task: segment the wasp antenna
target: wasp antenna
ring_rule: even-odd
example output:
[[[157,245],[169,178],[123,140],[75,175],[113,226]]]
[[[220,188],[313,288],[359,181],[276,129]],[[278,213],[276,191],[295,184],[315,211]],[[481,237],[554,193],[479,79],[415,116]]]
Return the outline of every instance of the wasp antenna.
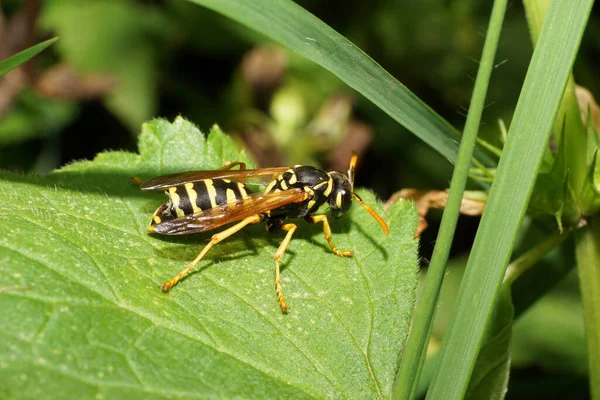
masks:
[[[350,160],[350,164],[348,172],[348,178],[350,182],[353,191],[354,186],[354,182],[355,168],[357,163],[358,155],[355,151],[352,151],[352,155]]]
[[[383,230],[386,235],[388,235],[389,229],[386,223],[381,216],[380,216],[369,206],[356,194],[352,193],[353,198],[355,198],[364,209],[379,223]]]

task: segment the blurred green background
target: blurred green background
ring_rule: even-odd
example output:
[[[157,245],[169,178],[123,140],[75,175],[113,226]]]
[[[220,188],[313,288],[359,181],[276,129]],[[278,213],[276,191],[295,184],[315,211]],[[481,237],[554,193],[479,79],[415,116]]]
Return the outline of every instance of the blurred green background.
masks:
[[[250,152],[259,166],[308,163],[345,171],[350,150],[358,150],[361,155],[356,184],[373,189],[384,200],[400,188],[445,189],[453,172],[449,163],[364,98],[354,92],[327,71],[230,20],[185,0],[61,0],[27,1],[2,1],[0,60],[54,35],[61,40],[24,66],[0,79],[0,168],[44,174],[76,160],[89,159],[104,150],[136,150],[136,139],[141,123],[157,116],[172,119],[179,114],[195,123],[203,132],[216,122]],[[351,40],[460,131],[464,125],[492,2],[481,0],[426,0],[328,1],[306,0],[297,2]],[[587,398],[588,394],[582,314],[576,278],[573,274],[522,315],[514,327],[513,366],[508,398]],[[479,136],[499,146],[499,119],[509,125],[532,51],[522,3],[513,1],[508,9]],[[460,218],[453,249],[454,260],[449,273],[434,339],[440,341],[478,221],[476,217]],[[600,51],[599,6],[590,19],[575,68],[576,81],[598,96],[600,89],[597,56]],[[432,212],[420,244],[424,268],[430,258],[441,212]],[[554,255],[566,263],[573,263],[572,255]]]

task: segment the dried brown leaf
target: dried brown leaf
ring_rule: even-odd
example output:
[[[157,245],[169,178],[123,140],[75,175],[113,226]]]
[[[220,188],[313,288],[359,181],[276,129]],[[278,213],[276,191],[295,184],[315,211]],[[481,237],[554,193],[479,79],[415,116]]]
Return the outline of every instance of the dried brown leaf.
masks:
[[[406,188],[394,193],[385,204],[384,208],[387,209],[400,200],[410,200],[415,202],[417,206],[417,211],[420,219],[415,237],[419,237],[422,232],[426,229],[427,225],[425,218],[431,208],[445,208],[448,198],[448,190],[423,190],[411,188]],[[460,208],[460,213],[464,215],[475,216],[480,216],[483,212],[485,205],[485,200],[463,196]]]
[[[588,113],[591,113],[591,120],[596,131],[596,132],[600,132],[600,107],[596,101],[592,93],[586,88],[580,85],[576,85],[576,94],[580,110],[583,123],[587,129],[588,117]]]

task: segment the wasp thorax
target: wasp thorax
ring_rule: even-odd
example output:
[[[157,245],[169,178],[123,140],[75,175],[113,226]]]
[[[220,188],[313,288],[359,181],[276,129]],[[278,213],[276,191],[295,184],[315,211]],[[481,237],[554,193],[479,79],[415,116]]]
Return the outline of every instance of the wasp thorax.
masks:
[[[336,218],[342,215],[350,208],[352,201],[352,186],[348,178],[344,174],[337,172],[330,172],[329,174],[333,180],[333,189],[329,199],[329,203],[332,214]]]

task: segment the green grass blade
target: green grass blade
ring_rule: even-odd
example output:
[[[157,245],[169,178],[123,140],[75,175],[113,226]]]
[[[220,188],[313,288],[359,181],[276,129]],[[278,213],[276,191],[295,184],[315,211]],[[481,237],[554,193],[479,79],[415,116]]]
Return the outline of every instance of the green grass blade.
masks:
[[[451,182],[448,200],[443,216],[431,263],[426,277],[425,286],[415,316],[413,324],[401,362],[395,385],[394,397],[400,399],[411,398],[418,383],[423,356],[430,338],[438,296],[440,291],[459,213],[464,190],[468,176],[471,158],[475,144],[483,110],[489,82],[494,65],[494,60],[499,39],[506,8],[507,0],[496,0],[491,15],[490,22],[468,115],[456,165]]]
[[[510,257],[517,230],[526,208],[540,163],[570,72],[591,8],[594,0],[576,0],[569,2],[552,2],[529,68],[510,129],[509,134],[471,254],[446,338],[441,351],[439,363],[428,394],[428,399],[458,399],[464,396],[475,361],[486,323],[499,290],[507,263]]]
[[[348,40],[314,16],[290,0],[256,0],[252,1],[220,0],[189,0],[227,16],[255,30],[329,70],[351,87],[370,100],[389,115],[452,162],[457,160],[459,132],[448,123],[367,55]],[[487,164],[488,158],[481,151],[476,150],[475,157]]]
[[[592,398],[596,399],[600,398],[600,267],[600,218],[596,217],[591,219],[588,226],[576,232],[576,255],[580,281],[581,291],[584,307],[584,319],[587,350],[590,373],[590,386]]]
[[[57,41],[58,37],[53,38],[37,44],[18,53],[0,62],[0,77],[1,77],[12,70],[18,67],[45,49]]]
[[[561,150],[568,156],[564,159],[565,166],[564,168],[569,171],[568,178],[569,184],[577,196],[581,193],[586,177],[588,170],[586,157],[579,156],[586,153],[587,143],[585,134],[580,133],[585,131],[576,94],[576,85],[572,74],[566,86],[557,120],[555,122],[554,137],[556,144],[556,148],[565,147]],[[530,32],[534,45],[537,41],[549,4],[549,0],[524,0],[524,6]],[[560,134],[564,129],[564,135]]]

